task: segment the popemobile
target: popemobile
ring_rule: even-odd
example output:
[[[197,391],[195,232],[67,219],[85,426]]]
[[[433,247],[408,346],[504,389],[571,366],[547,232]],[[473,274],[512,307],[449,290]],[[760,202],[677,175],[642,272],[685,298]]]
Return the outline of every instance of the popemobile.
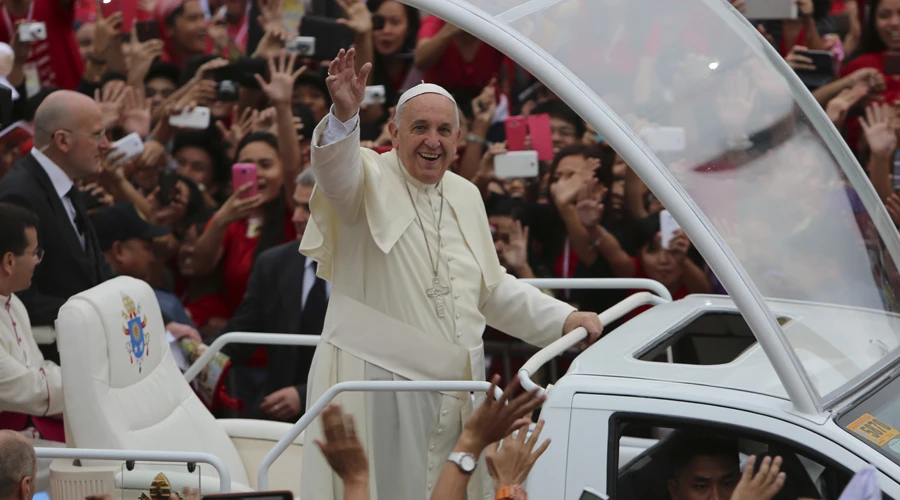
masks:
[[[683,228],[728,295],[694,295],[672,302],[666,288],[653,283],[600,315],[605,324],[628,320],[577,357],[566,374],[550,388],[541,414],[553,443],[533,469],[526,485],[532,498],[577,500],[587,486],[617,499],[666,499],[670,456],[684,435],[698,431],[735,440],[743,456],[765,453],[783,456],[788,481],[782,496],[836,499],[853,474],[870,463],[877,468],[878,483],[886,496],[900,499],[900,271],[900,237],[862,168],[800,79],[749,22],[724,0],[403,0],[473,34],[507,54],[575,109],[627,162]],[[56,458],[50,469],[54,500],[82,500],[86,493],[113,492],[136,498],[152,484],[178,491],[182,485],[198,485],[206,492],[281,489],[299,491],[301,433],[334,396],[347,390],[486,390],[483,382],[361,382],[336,385],[295,424],[214,419],[187,384],[226,342],[315,344],[315,337],[237,333],[220,337],[183,376],[166,346],[161,318],[151,290],[136,280],[118,278],[72,298],[61,310],[57,324],[64,376],[69,449],[39,449],[42,458]],[[540,367],[582,341],[586,333],[579,328],[536,354],[519,373],[525,387],[538,388],[530,378]],[[140,323],[141,360],[127,334]],[[593,284],[637,289],[634,281]],[[129,295],[129,312],[123,312],[123,295]]]

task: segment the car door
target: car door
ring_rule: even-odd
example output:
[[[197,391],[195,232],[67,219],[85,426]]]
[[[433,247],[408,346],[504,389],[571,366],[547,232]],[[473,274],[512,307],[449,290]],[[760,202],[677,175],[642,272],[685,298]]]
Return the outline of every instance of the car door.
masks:
[[[617,419],[639,416],[653,420],[682,422],[687,425],[729,428],[739,433],[756,435],[763,433],[774,439],[797,448],[813,450],[847,471],[856,471],[867,465],[863,459],[833,441],[796,424],[757,413],[712,405],[650,398],[588,394],[577,394],[574,398],[569,430],[565,489],[564,496],[557,490],[555,497],[570,500],[578,500],[584,487],[589,486],[599,491],[612,493],[610,486],[616,482],[619,446],[611,446],[621,444],[622,453],[633,457],[635,441],[630,439],[628,443],[617,443],[616,424]],[[879,470],[879,485],[884,493],[894,498],[900,498],[900,485]],[[652,445],[652,440],[644,443]]]

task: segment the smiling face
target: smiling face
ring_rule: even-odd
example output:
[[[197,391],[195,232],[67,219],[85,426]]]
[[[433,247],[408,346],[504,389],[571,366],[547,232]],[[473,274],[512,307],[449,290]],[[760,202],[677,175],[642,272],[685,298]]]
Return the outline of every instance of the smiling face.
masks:
[[[247,144],[238,153],[238,163],[254,163],[257,168],[257,179],[259,192],[262,196],[264,203],[277,198],[283,188],[281,165],[277,151],[266,142],[258,141]]]
[[[203,11],[198,1],[194,0],[187,0],[184,4],[182,13],[176,16],[172,28],[172,37],[183,50],[189,53],[196,54],[202,54],[206,50],[207,38],[207,27]]]
[[[900,50],[900,0],[883,0],[879,3],[875,13],[875,26],[879,37],[888,49],[892,51]]]
[[[458,116],[455,104],[444,96],[437,94],[422,94],[407,101],[398,112],[399,124],[391,122],[389,126],[392,138],[392,143],[403,165],[413,178],[425,184],[437,184],[452,163],[462,133],[457,122]]]

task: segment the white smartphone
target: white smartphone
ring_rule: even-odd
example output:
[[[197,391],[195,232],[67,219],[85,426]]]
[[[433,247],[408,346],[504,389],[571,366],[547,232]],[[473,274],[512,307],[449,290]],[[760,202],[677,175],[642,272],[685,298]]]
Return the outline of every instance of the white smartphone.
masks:
[[[209,107],[196,107],[192,110],[183,112],[179,115],[174,115],[169,118],[169,124],[176,127],[192,129],[205,129],[209,127],[211,115]]]
[[[773,20],[796,19],[799,13],[795,0],[746,0],[745,5],[747,11],[743,14],[747,19],[758,20]]]
[[[365,96],[362,105],[366,106],[384,104],[386,101],[386,90],[384,85],[378,85],[374,86],[367,86],[365,90]]]
[[[580,500],[609,500],[608,496],[594,489],[589,487],[585,487],[580,497]]]
[[[286,50],[291,53],[295,53],[302,56],[311,56],[315,55],[316,41],[315,37],[299,36],[285,42]]]
[[[538,152],[533,150],[526,151],[512,151],[507,153],[499,154],[494,157],[494,164],[495,176],[498,178],[526,178],[539,176],[539,169]]]
[[[47,36],[46,26],[44,22],[27,22],[21,23],[17,26],[17,37],[20,42],[32,42],[46,40]]]
[[[111,159],[113,157],[124,152],[125,156],[117,161],[116,164],[120,164],[141,154],[144,150],[144,144],[140,135],[136,132],[124,137],[113,143],[108,154]]]
[[[661,210],[659,214],[660,220],[661,248],[668,249],[671,241],[676,233],[680,228],[679,225],[667,210]]]

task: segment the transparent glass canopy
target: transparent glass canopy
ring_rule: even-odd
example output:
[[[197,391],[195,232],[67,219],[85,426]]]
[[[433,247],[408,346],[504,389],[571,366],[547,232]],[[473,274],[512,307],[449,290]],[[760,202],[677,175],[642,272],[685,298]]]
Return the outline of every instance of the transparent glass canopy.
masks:
[[[817,324],[815,334],[791,335],[800,328],[781,329],[819,396],[826,398],[880,369],[900,353],[900,275],[888,249],[898,249],[896,235],[871,185],[805,89],[747,22],[723,0],[451,0],[459,7],[486,12],[493,23],[514,29],[570,71],[639,135],[730,248],[735,266],[743,269],[766,300],[815,302],[833,305],[839,310],[865,312],[866,322]],[[824,362],[829,373],[839,366],[840,378],[818,376]],[[831,347],[832,356],[821,358],[823,346]],[[421,6],[428,0],[408,2]]]

